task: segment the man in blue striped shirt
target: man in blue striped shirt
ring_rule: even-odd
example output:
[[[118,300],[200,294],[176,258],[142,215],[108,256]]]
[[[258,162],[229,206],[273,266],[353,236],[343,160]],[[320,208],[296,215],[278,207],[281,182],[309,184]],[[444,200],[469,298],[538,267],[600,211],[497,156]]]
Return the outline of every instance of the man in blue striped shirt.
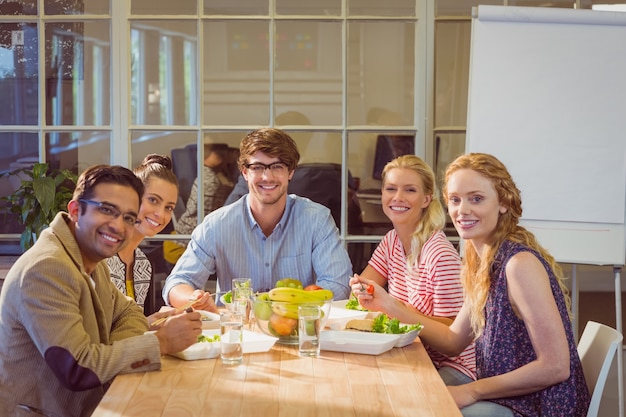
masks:
[[[244,138],[240,146],[239,167],[248,184],[249,193],[233,203],[211,212],[193,232],[189,244],[167,279],[163,291],[164,302],[177,308],[191,299],[200,299],[193,308],[216,311],[213,299],[203,289],[210,275],[216,273],[220,290],[230,290],[232,278],[251,277],[254,291],[264,291],[272,288],[278,280],[289,277],[299,279],[304,286],[315,284],[333,291],[335,300],[349,297],[349,280],[352,270],[350,259],[340,240],[338,231],[329,209],[308,199],[286,192],[300,157],[295,141],[282,130],[271,128],[263,128],[251,132]]]

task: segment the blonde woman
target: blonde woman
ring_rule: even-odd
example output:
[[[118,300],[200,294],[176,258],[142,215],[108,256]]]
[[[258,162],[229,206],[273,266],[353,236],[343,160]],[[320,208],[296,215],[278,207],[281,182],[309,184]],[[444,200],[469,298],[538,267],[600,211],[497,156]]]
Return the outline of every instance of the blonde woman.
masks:
[[[387,233],[374,252],[362,274],[353,276],[351,283],[354,293],[367,292],[367,285],[376,296],[362,304],[370,310],[380,311],[405,323],[420,323],[425,315],[447,325],[451,324],[463,304],[463,292],[459,276],[461,263],[460,256],[443,232],[446,219],[439,197],[433,169],[420,158],[414,155],[404,155],[388,163],[382,173],[382,193],[381,200],[383,211],[393,224],[393,229]],[[466,383],[475,379],[475,362],[473,344],[458,355],[446,356],[426,346],[431,358],[446,382]]]
[[[474,153],[458,157],[446,170],[444,194],[450,216],[461,238],[466,240],[462,280],[466,295],[464,305],[451,326],[445,326],[428,318],[423,318],[424,328],[420,336],[422,340],[443,353],[456,354],[475,340],[478,380],[466,384],[448,387],[464,416],[562,416],[581,417],[586,415],[590,399],[576,347],[569,314],[569,299],[566,293],[561,269],[550,254],[540,246],[533,235],[518,224],[522,211],[520,192],[503,164],[492,155]]]

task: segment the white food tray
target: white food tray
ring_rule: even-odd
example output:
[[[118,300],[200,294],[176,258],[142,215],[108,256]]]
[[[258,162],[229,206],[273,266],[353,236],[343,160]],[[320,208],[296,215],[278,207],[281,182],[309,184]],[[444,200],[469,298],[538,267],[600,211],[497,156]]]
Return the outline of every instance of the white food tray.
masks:
[[[400,335],[375,333],[354,331],[347,331],[327,330],[320,333],[320,350],[375,355],[379,355],[393,348],[400,338]]]
[[[333,330],[343,330],[348,321],[354,319],[363,319],[367,317],[368,313],[367,311],[354,310],[345,308],[345,306],[348,300],[332,301],[329,317],[326,326]]]
[[[220,317],[218,314],[202,310],[194,310],[201,313],[202,329],[220,329]]]
[[[199,342],[180,352],[171,355],[184,360],[194,360],[215,358],[220,355],[220,342]],[[259,333],[252,332],[247,330],[243,330],[243,338],[242,349],[244,354],[250,353],[265,352],[272,348],[272,347],[278,339],[274,337],[269,336]],[[219,329],[217,330],[203,330],[202,334],[210,338],[221,333]]]

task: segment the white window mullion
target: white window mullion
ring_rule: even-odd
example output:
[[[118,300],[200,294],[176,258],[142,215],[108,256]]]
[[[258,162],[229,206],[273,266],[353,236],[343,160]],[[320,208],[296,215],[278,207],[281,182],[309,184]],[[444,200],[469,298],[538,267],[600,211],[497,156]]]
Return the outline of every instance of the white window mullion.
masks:
[[[348,89],[347,85],[348,81],[348,47],[347,49],[348,35],[347,6],[347,0],[342,0],[341,9],[342,24],[341,35],[341,54],[342,76],[341,88],[342,102],[342,130],[341,134],[342,140],[342,150],[341,165],[342,173],[341,196],[340,236],[345,247],[347,248],[347,242],[345,238],[348,230],[348,221],[347,212],[348,202],[347,197],[348,189],[347,185],[348,177],[348,134],[346,129],[347,123],[347,103],[348,99],[347,95]]]
[[[164,57],[165,64],[164,79],[162,83],[161,89],[167,93],[165,95],[161,94],[161,109],[165,109],[165,122],[167,125],[171,125],[175,124],[174,119],[174,105],[170,104],[175,100],[174,79],[173,47],[175,43],[172,35],[167,35],[169,36],[162,37]]]
[[[103,72],[103,46],[96,44],[94,44],[92,55],[95,79],[99,81],[92,86],[92,97],[103,97],[107,93],[104,89],[104,84],[103,80],[105,79]],[[94,124],[99,126],[104,123],[103,116],[104,112],[101,100],[93,100],[93,108],[91,111],[93,116]]]
[[[129,130],[130,100],[129,88],[130,82],[129,78],[131,71],[129,58],[130,54],[130,38],[129,25],[130,1],[113,1],[111,5],[111,89],[110,93],[111,99],[110,103],[111,109],[111,163],[130,167],[132,162],[131,153],[131,136]]]
[[[45,113],[46,109],[45,103],[46,99],[46,80],[45,43],[45,29],[44,22],[42,18],[43,14],[44,0],[40,0],[38,4],[39,15],[37,22],[38,54],[39,91],[38,98],[38,109],[39,153],[39,158],[40,162],[44,162],[46,153],[45,140],[45,133],[44,129],[46,121]]]
[[[275,51],[276,18],[276,11],[275,0],[269,0],[269,14],[270,18],[269,23],[269,46],[268,51],[270,55],[269,60],[269,89],[270,87],[269,102],[270,107],[269,112],[270,119],[268,124],[271,126],[275,126]]]
[[[418,18],[415,29],[415,42],[416,48],[414,60],[415,69],[414,74],[414,123],[416,128],[415,147],[416,154],[422,157],[427,161],[433,161],[434,151],[432,141],[428,139],[433,137],[434,69],[434,14],[435,9],[434,0],[423,1],[416,0],[416,10]]]

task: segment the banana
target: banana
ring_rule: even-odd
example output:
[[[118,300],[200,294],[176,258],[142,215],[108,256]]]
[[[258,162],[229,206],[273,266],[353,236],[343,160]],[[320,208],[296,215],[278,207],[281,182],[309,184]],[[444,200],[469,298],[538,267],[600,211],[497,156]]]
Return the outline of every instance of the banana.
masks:
[[[298,305],[296,304],[278,302],[276,303],[272,303],[272,311],[276,314],[280,316],[294,319],[298,319]]]
[[[333,294],[331,290],[325,289],[309,291],[295,288],[280,287],[269,290],[269,297],[271,301],[280,301],[298,304],[331,300],[333,298]]]
[[[273,302],[271,308],[273,312],[277,315],[288,318],[294,319],[298,320],[298,304],[294,304],[281,302]],[[325,314],[324,312],[322,309],[321,314],[323,318]],[[322,303],[319,300],[318,303]]]

